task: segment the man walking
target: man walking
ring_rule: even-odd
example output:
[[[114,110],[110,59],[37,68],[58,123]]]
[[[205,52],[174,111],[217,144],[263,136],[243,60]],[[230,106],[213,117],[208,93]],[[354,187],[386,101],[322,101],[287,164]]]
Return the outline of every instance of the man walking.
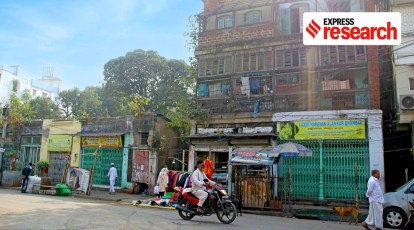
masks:
[[[375,230],[381,230],[383,227],[383,205],[384,201],[383,192],[381,189],[379,181],[380,175],[379,170],[375,169],[371,171],[371,176],[368,181],[367,185],[367,189],[366,196],[369,200],[369,212],[366,220],[362,222],[362,226],[366,229],[371,229],[367,226],[370,225],[375,226]]]
[[[22,171],[22,182],[21,193],[26,193],[27,188],[29,180],[29,177],[31,173],[32,169],[32,163],[30,162]]]
[[[118,176],[116,168],[114,167],[114,163],[111,163],[111,167],[109,171],[107,176],[109,177],[110,187],[109,194],[110,194],[114,195],[115,193],[115,188],[114,190],[115,183],[117,179]]]

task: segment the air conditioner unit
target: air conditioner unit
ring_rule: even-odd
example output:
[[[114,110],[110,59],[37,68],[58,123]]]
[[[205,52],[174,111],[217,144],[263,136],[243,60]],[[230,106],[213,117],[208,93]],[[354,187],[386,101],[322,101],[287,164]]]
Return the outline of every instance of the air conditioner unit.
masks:
[[[414,110],[414,95],[400,95],[400,108],[403,110]]]

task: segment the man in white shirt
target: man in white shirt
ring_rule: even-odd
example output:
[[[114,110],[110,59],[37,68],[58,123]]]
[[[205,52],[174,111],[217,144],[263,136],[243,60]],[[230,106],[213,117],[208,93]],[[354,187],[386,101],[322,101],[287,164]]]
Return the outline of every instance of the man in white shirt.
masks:
[[[109,194],[110,194],[114,195],[115,191],[114,186],[118,176],[116,168],[114,167],[114,163],[111,163],[111,167],[107,175],[109,177],[110,187]]]
[[[205,167],[203,161],[197,161],[197,170],[194,171],[192,175],[192,192],[199,200],[197,211],[198,212],[202,214],[205,213],[205,212],[202,207],[204,203],[208,196],[208,192],[204,191],[203,186],[207,186],[209,185],[211,186],[216,184],[216,183],[208,179],[204,172],[203,171]],[[205,182],[206,178],[208,180]]]
[[[369,206],[369,212],[366,220],[362,222],[362,226],[366,229],[371,229],[367,226],[370,225],[375,226],[375,230],[381,230],[383,227],[383,206],[384,202],[383,192],[381,189],[379,181],[380,175],[379,170],[375,169],[371,171],[371,176],[368,181],[367,185],[367,189],[366,196],[369,200],[370,205]]]

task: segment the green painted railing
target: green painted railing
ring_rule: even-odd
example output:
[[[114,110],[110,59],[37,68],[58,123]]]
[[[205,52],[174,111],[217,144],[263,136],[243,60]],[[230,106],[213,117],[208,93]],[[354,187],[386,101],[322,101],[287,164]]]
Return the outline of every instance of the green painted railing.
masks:
[[[289,178],[289,160],[292,160],[292,197],[297,198],[341,199],[350,200],[354,200],[356,196],[356,184],[358,188],[359,200],[364,199],[364,195],[366,191],[366,182],[370,175],[369,168],[369,155],[368,140],[326,140],[320,141],[316,140],[308,141],[293,141],[308,147],[313,151],[313,156],[309,157],[285,158],[280,159],[278,170],[279,176]],[[279,184],[279,192],[288,195],[287,186],[283,189]],[[355,162],[357,170],[357,184],[355,178]],[[320,160],[321,150],[322,148],[322,161]],[[279,141],[280,144],[284,143],[289,141]]]
[[[118,175],[118,179],[115,186],[121,186],[121,178],[122,178],[121,174],[122,170],[123,154],[123,148],[100,148],[98,151],[98,155],[95,173],[94,172],[94,176],[93,185],[109,185],[109,180],[107,176],[110,167],[110,163],[114,163],[117,170]],[[81,164],[80,162],[81,167],[87,170],[91,170],[94,164],[95,156],[93,153],[97,148],[87,148],[83,147],[81,155]]]

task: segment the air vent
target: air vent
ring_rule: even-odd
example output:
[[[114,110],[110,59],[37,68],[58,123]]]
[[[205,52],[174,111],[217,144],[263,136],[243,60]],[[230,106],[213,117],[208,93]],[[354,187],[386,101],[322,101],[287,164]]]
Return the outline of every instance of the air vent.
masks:
[[[400,98],[400,105],[401,109],[406,110],[414,110],[414,95],[401,95]]]

